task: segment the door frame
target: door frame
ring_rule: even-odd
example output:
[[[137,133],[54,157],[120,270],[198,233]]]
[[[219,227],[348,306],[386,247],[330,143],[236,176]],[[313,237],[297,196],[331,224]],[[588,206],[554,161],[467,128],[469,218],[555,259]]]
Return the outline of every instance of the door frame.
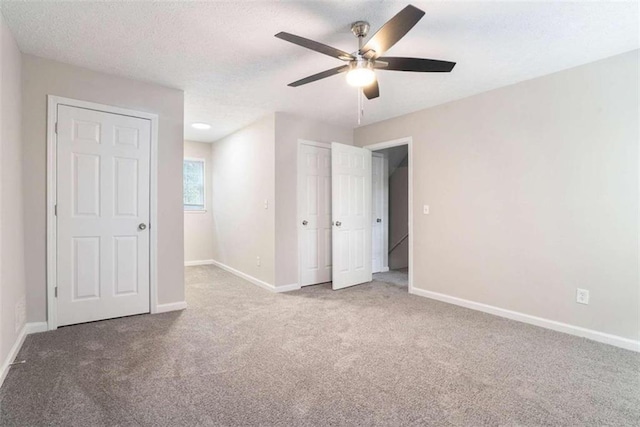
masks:
[[[331,144],[329,143],[319,142],[302,139],[298,139],[296,150],[296,231],[296,243],[297,253],[296,257],[298,265],[298,273],[297,271],[298,284],[302,284],[302,266],[300,250],[300,238],[301,231],[299,225],[300,218],[299,205],[299,200],[301,189],[301,185],[299,177],[300,159],[300,146],[305,145],[327,149],[331,152]]]
[[[407,145],[408,153],[408,210],[409,258],[408,292],[413,294],[414,260],[414,237],[413,192],[413,141],[411,136],[398,139],[362,146],[372,151],[374,151],[405,145]]]
[[[47,330],[57,330],[57,304],[55,293],[57,270],[57,237],[55,207],[57,196],[56,182],[57,172],[57,163],[56,158],[57,152],[56,127],[58,106],[63,105],[150,120],[151,128],[150,155],[150,217],[149,221],[150,243],[149,273],[150,299],[150,313],[157,313],[157,178],[158,114],[137,111],[96,103],[51,95],[47,95],[47,173],[47,193],[46,222],[47,226],[46,237],[46,282],[47,304]]]

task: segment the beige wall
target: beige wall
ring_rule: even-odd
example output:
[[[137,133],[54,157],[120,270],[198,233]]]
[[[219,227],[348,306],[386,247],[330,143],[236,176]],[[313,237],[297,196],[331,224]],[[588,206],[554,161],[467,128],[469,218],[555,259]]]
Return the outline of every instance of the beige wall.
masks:
[[[23,55],[23,135],[25,220],[30,226],[25,228],[26,251],[29,261],[29,267],[27,271],[28,321],[46,321],[46,255],[45,251],[46,223],[46,106],[48,94],[157,114],[159,118],[158,163],[160,172],[158,178],[158,217],[156,225],[158,232],[158,303],[163,304],[184,301],[182,178],[184,97],[182,91],[106,74],[28,55]]]
[[[212,144],[208,143],[189,141],[185,141],[184,146],[184,158],[204,159],[205,163],[205,212],[189,211],[184,211],[184,262],[204,261],[213,259],[213,231],[212,192],[212,173],[211,162]]]
[[[274,194],[275,190],[274,151],[275,116],[272,114],[212,144],[211,170],[212,174],[212,192],[213,232],[211,236],[213,243],[213,259],[232,268],[265,282],[270,285],[274,285],[274,254],[275,244],[274,221]],[[260,266],[257,265],[257,257],[260,257]]]
[[[298,138],[322,142],[338,142],[352,144],[353,138],[352,130],[309,120],[288,113],[275,113],[213,144],[212,149],[213,209],[213,259],[274,286],[298,284],[297,259],[297,150]],[[256,259],[261,256],[261,266],[257,266]],[[268,209],[264,209],[264,201],[268,201]]]
[[[638,50],[625,54],[357,129],[354,136],[358,146],[412,135],[413,147],[415,242],[415,287],[636,340],[640,338],[639,322],[638,223],[639,143]],[[577,287],[590,290],[590,305],[575,303]],[[430,204],[430,215],[422,215],[422,204]]]
[[[21,128],[21,87],[20,83],[21,63],[21,54],[1,15],[0,16],[0,226],[0,369],[3,368],[10,351],[17,340],[20,332],[25,325],[26,313],[26,299],[23,223]]]
[[[319,142],[338,142],[349,145],[353,144],[353,130],[310,120],[287,113],[276,113],[275,148],[275,172],[276,215],[275,220],[276,234],[275,249],[276,265],[276,286],[284,286],[298,283],[297,211],[297,155],[298,139],[303,139]]]
[[[389,178],[389,250],[408,234],[408,167],[401,166],[395,169]],[[406,239],[396,247],[394,251],[389,254],[388,261],[388,265],[390,269],[400,269],[408,267],[409,263],[408,253],[409,249],[408,239]]]

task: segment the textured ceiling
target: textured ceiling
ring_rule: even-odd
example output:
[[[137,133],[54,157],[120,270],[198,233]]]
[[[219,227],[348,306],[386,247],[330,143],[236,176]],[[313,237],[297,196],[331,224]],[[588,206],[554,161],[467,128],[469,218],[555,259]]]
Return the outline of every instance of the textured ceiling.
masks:
[[[353,127],[357,125],[357,91],[347,85],[342,75],[297,88],[286,87],[287,83],[340,64],[338,60],[313,52],[272,37],[279,31],[288,31],[350,52],[356,49],[357,42],[348,29],[354,20],[369,20],[373,32],[406,5],[407,1],[273,2],[16,2],[2,1],[2,12],[23,52],[110,73],[158,83],[185,90],[185,137],[192,140],[213,141],[272,111],[292,112],[323,121]],[[601,2],[417,2],[413,3],[427,14],[410,33],[388,52],[394,56],[412,56],[458,61],[452,74],[430,74],[378,72],[382,97],[365,103],[363,125],[589,62],[638,48],[638,2],[619,3]],[[194,122],[207,122],[213,126],[210,131],[196,131],[188,125]]]

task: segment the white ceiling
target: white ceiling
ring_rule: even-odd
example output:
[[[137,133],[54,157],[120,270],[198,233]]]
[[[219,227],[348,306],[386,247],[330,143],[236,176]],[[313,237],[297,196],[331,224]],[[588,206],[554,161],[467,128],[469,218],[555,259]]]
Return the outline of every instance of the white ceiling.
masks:
[[[213,141],[272,111],[292,112],[323,121],[353,127],[357,125],[357,91],[347,85],[342,75],[297,88],[286,87],[289,82],[338,65],[342,62],[275,38],[277,32],[286,31],[349,51],[356,50],[357,41],[348,29],[354,20],[369,20],[373,32],[406,5],[407,1],[263,2],[12,2],[2,0],[2,12],[23,52],[110,73],[158,83],[185,90],[185,137],[192,140]],[[421,57],[458,61],[451,74],[431,74],[379,72],[381,98],[365,102],[364,125],[639,48],[639,2],[450,2],[413,2],[427,14],[409,34],[389,51],[388,55]],[[197,131],[188,126],[194,122],[205,122],[213,125],[210,131]]]

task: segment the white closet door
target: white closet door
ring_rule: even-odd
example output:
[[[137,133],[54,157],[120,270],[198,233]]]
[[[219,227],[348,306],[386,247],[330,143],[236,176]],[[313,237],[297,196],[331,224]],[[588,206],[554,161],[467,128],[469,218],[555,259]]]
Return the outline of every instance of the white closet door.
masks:
[[[371,281],[372,277],[372,249],[371,242],[372,234],[371,221],[372,203],[371,198],[372,194],[371,183],[372,179],[371,164],[371,152],[366,149],[336,143],[332,143],[332,218],[334,222],[332,237],[333,243],[333,289],[339,289]]]
[[[149,120],[62,105],[57,110],[57,217],[57,314],[59,326],[149,312],[149,230],[150,178],[149,174],[151,126]]]
[[[332,273],[331,240],[331,154],[330,149],[304,144],[299,144],[298,173],[298,240],[300,271],[300,285],[304,286],[331,281]]]

